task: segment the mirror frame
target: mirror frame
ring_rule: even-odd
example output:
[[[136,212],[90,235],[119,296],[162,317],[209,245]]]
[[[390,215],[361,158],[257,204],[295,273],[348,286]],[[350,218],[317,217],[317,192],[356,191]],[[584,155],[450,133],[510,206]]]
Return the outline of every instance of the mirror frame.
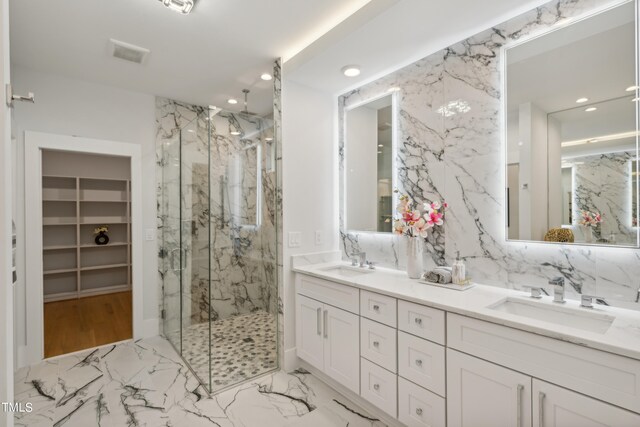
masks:
[[[347,132],[348,120],[347,118],[348,112],[372,102],[390,96],[391,98],[392,122],[391,167],[392,185],[392,217],[395,217],[395,208],[397,204],[397,195],[395,191],[398,187],[397,151],[398,143],[398,125],[399,111],[398,90],[384,92],[349,106],[345,106],[343,110],[343,127],[342,131],[343,139],[343,163],[341,181],[343,195],[342,206],[342,221],[341,228],[347,234],[358,234],[363,233],[370,234],[393,235],[393,232],[370,231],[353,229],[348,228],[348,199],[347,186],[348,154],[347,156],[348,148]]]
[[[635,43],[636,47],[635,68],[635,85],[640,87],[640,31],[639,0],[622,0],[615,3],[610,3],[594,9],[577,17],[558,21],[553,26],[545,28],[518,39],[509,41],[500,47],[500,77],[501,109],[500,117],[501,123],[500,127],[502,171],[503,195],[503,214],[504,240],[508,243],[537,244],[552,245],[602,247],[636,249],[640,248],[640,226],[636,227],[636,245],[617,245],[593,242],[592,243],[580,242],[569,243],[561,242],[551,242],[540,240],[510,239],[508,232],[508,202],[507,125],[508,113],[507,104],[508,100],[507,87],[507,51],[525,43],[571,26],[576,23],[586,20],[603,13],[629,3],[633,3],[635,11]],[[640,171],[640,136],[640,106],[636,102],[636,161]],[[640,213],[640,184],[639,182],[636,196],[637,204],[636,209]],[[547,177],[549,173],[548,162],[547,162]]]

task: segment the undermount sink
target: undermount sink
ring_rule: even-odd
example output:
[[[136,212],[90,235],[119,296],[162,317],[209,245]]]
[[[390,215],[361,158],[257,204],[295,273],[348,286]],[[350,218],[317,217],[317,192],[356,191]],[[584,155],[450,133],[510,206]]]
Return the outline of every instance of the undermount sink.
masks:
[[[560,326],[566,326],[600,334],[605,334],[615,319],[613,316],[595,312],[580,308],[570,308],[559,305],[551,305],[532,300],[525,300],[512,298],[508,298],[491,306],[486,307],[492,310],[537,320]]]
[[[362,267],[354,267],[339,265],[341,266],[335,266],[327,267],[320,270],[323,271],[340,275],[346,277],[351,277],[358,276],[371,273],[375,271],[375,270],[370,269]]]

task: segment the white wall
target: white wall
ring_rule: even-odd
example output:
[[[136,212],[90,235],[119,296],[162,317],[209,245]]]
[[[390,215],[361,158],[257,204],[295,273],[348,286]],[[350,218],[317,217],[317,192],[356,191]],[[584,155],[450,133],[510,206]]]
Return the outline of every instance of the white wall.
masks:
[[[290,268],[292,255],[333,250],[338,249],[337,166],[337,137],[334,133],[336,127],[336,98],[332,96],[284,79],[282,90],[282,103],[283,117],[282,130],[283,146],[282,150],[283,162],[283,281],[284,331],[285,369],[294,363],[295,357],[295,301],[294,276]],[[300,248],[288,248],[289,232],[301,232],[302,236]],[[322,243],[316,246],[315,239],[315,231],[322,232]]]
[[[377,203],[378,163],[378,109],[362,106],[346,112],[346,122],[345,166],[347,170],[346,195],[347,200],[346,207],[346,225],[349,230],[377,231],[378,221]]]
[[[19,171],[15,185],[16,197],[16,221],[18,241],[18,282],[15,289],[15,340],[19,367],[23,358],[22,352],[26,343],[26,324],[27,306],[24,281],[26,265],[25,245],[24,166],[24,130],[35,131],[125,142],[141,145],[143,154],[142,167],[143,177],[143,229],[156,229],[155,162],[155,100],[153,96],[24,69],[16,68],[11,71],[15,90],[19,93],[31,91],[35,93],[36,104],[17,103],[13,116],[12,132],[16,140],[14,147]],[[145,241],[143,246],[144,258],[143,266],[144,288],[143,314],[145,322],[145,336],[158,334],[158,309],[159,287],[157,281],[157,242]]]

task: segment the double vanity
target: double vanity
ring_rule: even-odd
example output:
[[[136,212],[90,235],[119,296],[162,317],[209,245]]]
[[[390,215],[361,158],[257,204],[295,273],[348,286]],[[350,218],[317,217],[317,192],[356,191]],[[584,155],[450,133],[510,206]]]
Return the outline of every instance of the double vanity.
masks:
[[[354,399],[363,399],[387,415],[389,420],[408,426],[457,427],[536,427],[640,426],[640,312],[595,305],[590,309],[573,300],[559,305],[547,296],[538,297],[535,287],[531,293],[480,285],[463,292],[429,286],[410,279],[401,271],[352,266],[347,263],[334,262],[293,267],[296,274],[296,353],[308,366],[351,392]]]

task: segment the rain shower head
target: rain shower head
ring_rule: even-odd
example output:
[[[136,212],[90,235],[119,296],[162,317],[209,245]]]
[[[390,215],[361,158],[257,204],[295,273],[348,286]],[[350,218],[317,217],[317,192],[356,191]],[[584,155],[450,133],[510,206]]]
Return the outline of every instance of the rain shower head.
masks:
[[[244,109],[240,112],[238,113],[249,116],[253,116],[257,115],[257,114],[248,110],[248,95],[251,91],[248,89],[243,89],[242,91],[244,95]]]

